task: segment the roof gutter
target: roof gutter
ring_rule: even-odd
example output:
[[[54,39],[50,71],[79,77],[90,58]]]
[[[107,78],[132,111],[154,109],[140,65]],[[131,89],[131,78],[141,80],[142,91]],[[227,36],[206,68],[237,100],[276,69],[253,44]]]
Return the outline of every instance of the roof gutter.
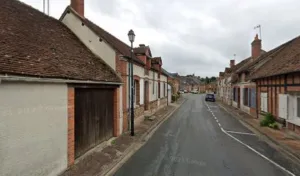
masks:
[[[0,85],[2,81],[13,81],[30,82],[34,82],[51,83],[70,83],[87,84],[98,84],[115,85],[121,85],[124,83],[112,82],[99,81],[81,80],[63,79],[50,78],[46,78],[28,77],[21,76],[5,75],[0,75]]]

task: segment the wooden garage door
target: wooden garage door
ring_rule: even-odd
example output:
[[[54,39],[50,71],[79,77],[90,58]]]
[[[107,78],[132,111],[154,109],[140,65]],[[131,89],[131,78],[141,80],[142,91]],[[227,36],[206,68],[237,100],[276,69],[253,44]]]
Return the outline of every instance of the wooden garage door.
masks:
[[[113,136],[113,89],[107,89],[85,88],[76,88],[75,91],[75,156],[76,158],[80,156],[93,147],[102,142],[109,139]]]

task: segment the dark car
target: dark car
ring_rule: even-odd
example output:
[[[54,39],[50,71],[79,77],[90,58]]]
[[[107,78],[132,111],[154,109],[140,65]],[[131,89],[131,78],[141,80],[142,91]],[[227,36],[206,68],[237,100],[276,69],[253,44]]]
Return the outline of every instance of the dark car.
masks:
[[[214,94],[206,94],[205,101],[210,101],[215,102],[216,101],[215,96]]]

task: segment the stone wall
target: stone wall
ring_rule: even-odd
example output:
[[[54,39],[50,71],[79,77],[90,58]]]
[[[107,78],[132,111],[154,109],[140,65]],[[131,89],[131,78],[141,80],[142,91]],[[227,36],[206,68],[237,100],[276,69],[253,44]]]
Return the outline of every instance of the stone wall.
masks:
[[[167,105],[167,98],[165,97],[166,98],[161,98],[160,101],[160,107],[163,107]]]
[[[158,107],[157,104],[157,100],[155,100],[149,103],[150,109],[151,111],[156,109]]]
[[[144,115],[144,105],[139,105],[141,106],[136,107],[134,111],[134,117],[137,118],[138,118]]]

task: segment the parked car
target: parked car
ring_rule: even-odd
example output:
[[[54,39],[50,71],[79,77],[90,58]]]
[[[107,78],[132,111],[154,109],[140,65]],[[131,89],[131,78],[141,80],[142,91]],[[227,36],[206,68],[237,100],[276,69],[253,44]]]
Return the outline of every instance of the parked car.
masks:
[[[191,93],[196,94],[199,92],[195,90],[194,90],[192,91],[191,92]]]
[[[180,90],[179,93],[180,94],[184,94],[184,91]]]
[[[186,90],[184,90],[184,93],[188,93],[188,91]]]
[[[216,101],[215,96],[214,94],[206,94],[205,101],[210,101],[215,102]]]

